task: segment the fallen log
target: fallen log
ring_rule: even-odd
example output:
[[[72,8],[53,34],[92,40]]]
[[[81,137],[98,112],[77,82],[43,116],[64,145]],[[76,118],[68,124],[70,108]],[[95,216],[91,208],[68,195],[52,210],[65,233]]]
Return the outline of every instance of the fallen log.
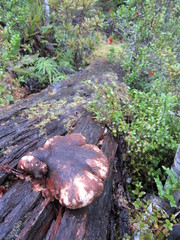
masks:
[[[24,228],[22,228],[21,232],[17,235],[16,240],[20,240],[39,239],[43,239],[47,231],[50,227],[53,220],[55,216],[55,212],[53,204],[49,202],[49,199],[45,199],[41,204],[37,206],[28,222],[27,220],[25,225],[24,223]]]
[[[0,110],[0,164],[15,168],[20,158],[29,152],[34,150],[43,145],[48,138],[57,135],[64,135],[69,132],[80,133],[86,137],[88,143],[96,145],[100,147],[108,159],[110,168],[108,177],[105,183],[104,190],[101,196],[92,203],[86,207],[75,210],[64,209],[62,213],[62,219],[58,229],[56,222],[56,203],[44,200],[39,192],[33,192],[30,182],[19,180],[12,185],[0,200],[0,216],[2,216],[0,223],[0,239],[78,239],[76,240],[85,239],[108,239],[111,234],[111,207],[112,191],[113,169],[113,161],[116,153],[117,145],[114,139],[104,126],[99,123],[94,121],[90,115],[83,109],[92,95],[92,91],[83,80],[91,80],[92,82],[98,79],[99,83],[115,81],[120,81],[121,75],[120,70],[109,63],[104,61],[96,61],[82,72],[78,73],[63,81],[54,84],[38,94],[34,94],[29,98],[20,101],[13,105]],[[0,184],[3,184],[10,174],[1,170],[0,173]],[[21,209],[16,217],[17,209]],[[27,187],[28,191],[24,191]],[[26,199],[26,204],[23,203]],[[54,229],[55,225],[57,229]]]
[[[104,135],[104,127],[98,123],[93,121],[91,116],[86,113],[82,118],[73,131],[78,133],[80,128],[81,129],[80,133],[86,136],[88,143],[97,144],[102,137],[104,138],[104,142],[102,146],[102,150],[109,160],[110,168],[108,179],[106,181],[103,193],[98,199],[88,206],[77,210],[70,210],[65,208],[62,219],[62,221],[53,239],[107,239],[110,220],[112,187],[112,176],[113,162],[116,151],[117,144],[109,132]],[[33,192],[30,182],[20,180],[6,192],[0,200],[2,222],[0,226],[4,230],[0,232],[0,239],[43,239],[43,238],[48,230],[55,215],[55,209],[52,209],[52,203],[46,203],[42,209],[43,202],[39,192]],[[15,219],[14,211],[14,207],[17,209],[21,209],[21,213],[17,212],[17,216]],[[28,219],[29,212],[33,209],[32,204],[36,209],[32,211],[31,215]],[[24,201],[26,201],[26,205],[31,206],[26,209],[24,207]],[[8,211],[12,221],[8,220],[8,216],[6,217]],[[96,131],[96,136],[92,135],[92,131]],[[40,227],[45,225],[42,231]],[[17,221],[19,223],[18,228],[16,225]],[[4,224],[8,223],[8,227]],[[27,186],[28,191],[25,190]],[[55,230],[53,227],[51,231]],[[17,233],[14,236],[13,233]],[[50,239],[47,236],[46,239]],[[27,224],[22,224],[24,222]]]
[[[13,105],[0,109],[0,163],[12,167],[16,166],[20,158],[28,152],[31,151],[44,144],[47,139],[56,135],[64,135],[71,130],[72,127],[76,124],[77,120],[81,117],[84,110],[83,108],[89,100],[92,94],[92,90],[84,81],[90,79],[93,83],[96,79],[100,83],[116,81],[121,82],[122,73],[119,67],[116,67],[105,61],[96,61],[89,66],[83,71],[81,73],[77,73],[62,81],[53,84],[43,91],[28,98],[19,101]],[[4,181],[8,174],[0,171],[0,184]]]
[[[39,201],[41,196],[41,194],[33,191],[30,183],[21,181],[19,181],[14,184],[11,187],[3,196],[0,200],[0,239],[13,239],[13,236],[17,234],[19,226],[22,224],[25,219],[25,215],[26,215],[31,212],[36,205]]]

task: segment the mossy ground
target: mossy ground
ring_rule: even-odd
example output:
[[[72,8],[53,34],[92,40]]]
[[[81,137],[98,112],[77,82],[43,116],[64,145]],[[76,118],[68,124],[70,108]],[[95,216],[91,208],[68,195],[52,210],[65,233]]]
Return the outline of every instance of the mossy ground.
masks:
[[[116,61],[120,59],[120,54],[122,51],[122,49],[120,43],[116,42],[112,43],[102,42],[93,52],[86,60],[87,64],[88,63],[94,62],[93,61],[98,59],[101,60],[107,60],[108,58],[109,53],[110,55],[110,49],[114,48],[114,54],[113,58],[115,58],[112,60]]]

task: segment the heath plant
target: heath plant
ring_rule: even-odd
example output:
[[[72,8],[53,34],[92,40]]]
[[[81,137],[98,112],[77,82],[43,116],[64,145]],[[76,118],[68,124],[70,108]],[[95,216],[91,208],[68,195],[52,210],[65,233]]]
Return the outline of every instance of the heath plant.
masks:
[[[122,67],[127,71],[124,77],[124,81],[130,86],[145,91],[149,91],[152,87],[159,88],[161,93],[162,87],[165,92],[172,91],[176,92],[179,87],[179,82],[180,70],[178,61],[179,53],[179,37],[180,21],[178,13],[180,9],[178,1],[172,1],[162,0],[143,1],[128,0],[116,10],[116,16],[115,20],[117,32],[121,35],[124,52],[120,55],[122,60],[120,63]]]
[[[153,92],[146,93],[138,90],[129,90],[128,95],[128,99],[121,94],[122,91],[115,82],[111,87],[106,82],[103,86],[96,84],[92,86],[95,92],[95,96],[93,101],[91,101],[88,109],[92,112],[97,120],[101,122],[105,122],[112,131],[115,137],[123,135],[128,145],[128,152],[131,156],[132,185],[136,183],[140,180],[145,182],[146,187],[153,182],[153,178],[159,172],[158,168],[173,158],[177,148],[180,130],[179,128],[180,124],[179,119],[168,113],[178,106],[177,97],[169,93],[166,96],[163,92],[160,96]]]

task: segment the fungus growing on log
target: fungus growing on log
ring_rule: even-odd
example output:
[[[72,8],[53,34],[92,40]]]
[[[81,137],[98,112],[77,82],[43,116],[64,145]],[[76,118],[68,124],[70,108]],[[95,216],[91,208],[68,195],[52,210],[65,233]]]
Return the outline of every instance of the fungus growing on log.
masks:
[[[29,153],[29,154],[21,158],[18,164],[18,169],[26,172],[34,176],[35,178],[40,179],[47,174],[47,165],[34,156],[30,154],[32,154],[33,153]]]
[[[109,168],[108,160],[101,150],[96,146],[91,144],[87,144],[85,137],[80,134],[70,134],[65,136],[55,136],[46,141],[43,147],[38,148],[37,150],[29,153],[19,161],[18,168],[27,172],[37,177],[42,176],[46,173],[45,169],[46,169],[45,165],[37,164],[37,160],[48,166],[48,178],[54,183],[54,197],[59,200],[60,203],[68,208],[73,209],[84,207],[92,202],[96,197],[100,196],[104,188],[104,182],[107,177]],[[34,160],[36,164],[32,164]],[[37,167],[40,166],[40,169]]]

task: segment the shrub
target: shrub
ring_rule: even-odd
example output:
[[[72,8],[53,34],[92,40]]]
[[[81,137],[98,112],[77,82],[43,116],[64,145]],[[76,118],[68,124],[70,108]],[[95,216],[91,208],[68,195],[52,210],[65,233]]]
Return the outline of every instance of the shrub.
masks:
[[[124,136],[127,143],[129,153],[131,157],[131,163],[130,167],[132,180],[129,186],[131,199],[135,202],[130,204],[129,211],[129,224],[132,234],[138,235],[142,239],[161,239],[168,236],[173,224],[177,223],[175,215],[169,215],[161,209],[154,206],[148,201],[144,201],[142,198],[147,192],[151,192],[154,178],[157,184],[159,196],[170,200],[171,205],[175,204],[172,194],[174,190],[179,189],[179,182],[171,174],[169,169],[165,168],[165,170],[171,178],[167,180],[167,188],[163,191],[163,186],[158,176],[165,181],[166,176],[162,174],[159,168],[163,165],[171,164],[178,145],[178,141],[180,138],[180,123],[179,119],[171,115],[169,111],[175,109],[178,103],[177,98],[170,93],[158,95],[152,91],[147,93],[137,90],[129,89],[128,94],[114,82],[111,87],[106,83],[103,85],[93,84],[89,83],[95,92],[95,99],[90,102],[88,109],[98,121],[106,123],[113,133],[115,137]],[[131,239],[130,234],[123,239]]]
[[[176,176],[170,168],[166,168],[165,166],[161,167],[163,168],[165,172],[168,177],[166,181],[165,188],[164,187],[158,176],[154,178],[158,189],[158,193],[161,198],[164,199],[168,199],[170,203],[170,205],[175,207],[176,205],[175,199],[174,199],[173,195],[176,190],[179,191],[180,191],[180,178],[179,176],[178,180]]]
[[[95,0],[80,0],[82,1],[77,0],[73,1],[69,0],[64,0],[60,2],[54,1],[50,1],[50,4],[54,11],[53,15],[54,21],[58,22],[55,28],[55,37],[59,47],[65,51],[71,50],[73,54],[73,58],[74,64],[77,68],[81,66],[81,64],[85,64],[85,58],[93,48],[95,44],[99,42],[99,36],[96,32],[100,25],[101,25],[101,21],[97,14],[96,15],[96,10],[94,6],[97,1]]]
[[[120,33],[123,39],[123,45],[124,51],[121,55],[121,66],[123,66],[126,71],[124,81],[130,86],[145,91],[149,91],[155,84],[157,89],[156,80],[160,85],[160,89],[162,85],[166,93],[169,91],[173,91],[177,92],[179,85],[180,68],[177,60],[178,56],[179,42],[178,40],[180,21],[178,17],[179,6],[178,1],[174,1],[169,4],[169,1],[158,1],[154,0],[152,1],[131,0],[126,2],[126,4],[119,7],[116,13],[115,23],[117,31]],[[152,71],[154,74],[153,76],[148,73]]]
[[[36,31],[40,28],[42,24],[43,12],[42,5],[42,1],[38,0],[25,0],[27,1],[20,0],[16,0],[6,1],[2,0],[0,6],[0,21],[4,22],[5,26],[2,35],[4,42],[2,50],[1,48],[2,60],[4,64],[6,61],[16,59],[18,53],[20,49],[20,41],[26,42],[33,39]],[[25,44],[24,47],[30,51],[32,50]]]
[[[132,184],[135,184],[139,181],[145,182],[146,188],[148,184],[150,184],[157,173],[160,166],[168,162],[170,165],[169,159],[172,159],[176,151],[178,142],[180,136],[179,119],[171,115],[168,111],[171,111],[178,105],[177,98],[170,93],[166,95],[162,93],[160,96],[153,92],[146,93],[138,90],[129,90],[129,100],[122,95],[122,91],[114,82],[112,87],[108,86],[108,84],[91,86],[95,89],[95,100],[90,102],[89,109],[95,116],[98,121],[105,122],[112,131],[115,137],[123,135],[128,144],[128,151],[131,157]]]
[[[130,227],[133,234],[139,238],[137,239],[156,239],[158,240],[166,238],[169,236],[169,230],[172,230],[174,223],[175,225],[178,221],[175,215],[174,214],[168,215],[163,209],[152,203],[148,200],[142,200],[142,196],[146,193],[142,190],[143,186],[142,186],[141,182],[140,182],[136,184],[136,187],[133,193],[137,200],[133,203],[133,207],[129,210],[130,216]],[[128,237],[123,239],[131,239],[131,236],[126,236]]]

